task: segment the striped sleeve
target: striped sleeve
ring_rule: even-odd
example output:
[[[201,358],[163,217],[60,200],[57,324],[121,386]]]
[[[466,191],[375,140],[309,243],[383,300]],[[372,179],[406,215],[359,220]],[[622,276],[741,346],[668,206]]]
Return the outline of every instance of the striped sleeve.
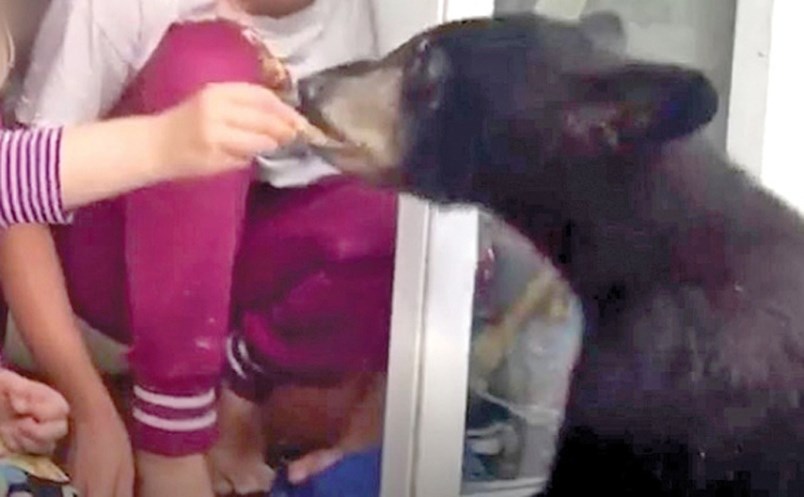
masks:
[[[61,193],[60,176],[60,160],[62,132],[61,128],[0,131],[0,228],[14,224],[29,223],[64,224],[70,222],[70,217],[64,210]]]

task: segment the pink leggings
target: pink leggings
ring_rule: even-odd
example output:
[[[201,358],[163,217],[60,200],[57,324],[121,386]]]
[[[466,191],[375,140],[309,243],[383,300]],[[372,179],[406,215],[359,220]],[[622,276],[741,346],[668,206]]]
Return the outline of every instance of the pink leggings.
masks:
[[[111,337],[131,344],[130,360],[134,376],[133,437],[136,447],[163,455],[179,456],[206,451],[216,436],[216,394],[225,366],[240,372],[239,363],[226,355],[225,343],[230,330],[251,349],[250,361],[262,370],[270,369],[278,381],[322,377],[363,370],[384,369],[387,349],[396,212],[396,196],[339,177],[308,188],[276,190],[265,185],[253,187],[246,216],[250,173],[239,172],[213,178],[154,186],[78,212],[73,225],[55,231],[73,305],[80,316]],[[221,21],[174,25],[115,109],[114,114],[154,113],[176,103],[209,82],[260,80],[257,52],[234,27]]]

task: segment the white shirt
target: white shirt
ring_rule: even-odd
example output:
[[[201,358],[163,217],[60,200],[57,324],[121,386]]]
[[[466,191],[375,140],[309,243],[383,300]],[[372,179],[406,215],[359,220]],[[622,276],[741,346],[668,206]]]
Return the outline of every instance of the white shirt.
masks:
[[[144,66],[171,25],[176,22],[215,16],[216,0],[52,0],[37,37],[16,114],[21,122],[41,126],[67,125],[98,119],[107,113],[119,99],[127,85]],[[371,0],[315,0],[313,4],[299,12],[282,18],[254,17],[253,26],[264,37],[272,51],[282,58],[295,80],[331,66],[377,55],[371,20]],[[335,172],[334,168],[316,156],[305,154],[260,157],[261,177],[278,187],[303,185]]]

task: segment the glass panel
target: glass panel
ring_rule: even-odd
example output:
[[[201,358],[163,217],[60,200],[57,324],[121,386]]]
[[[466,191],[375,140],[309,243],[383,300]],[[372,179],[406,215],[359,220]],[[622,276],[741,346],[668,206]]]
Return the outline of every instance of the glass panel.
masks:
[[[482,215],[479,231],[479,252],[474,306],[463,461],[462,494],[504,497],[530,496],[544,485],[553,457],[571,373],[580,345],[582,322],[578,304],[547,262],[542,259],[519,234],[490,216]],[[719,89],[722,100],[719,115],[705,132],[725,149],[733,40],[735,1],[700,2],[696,0],[497,0],[494,7],[497,14],[536,10],[555,17],[570,19],[586,13],[603,10],[615,11],[623,18],[631,54],[650,59],[681,63],[703,69]]]
[[[566,396],[570,372],[580,344],[581,316],[576,303],[568,289],[551,268],[533,249],[528,241],[515,231],[490,216],[483,215],[480,225],[479,261],[476,286],[463,469],[463,495],[473,495],[499,491],[501,495],[531,495],[543,485],[549,471]]]

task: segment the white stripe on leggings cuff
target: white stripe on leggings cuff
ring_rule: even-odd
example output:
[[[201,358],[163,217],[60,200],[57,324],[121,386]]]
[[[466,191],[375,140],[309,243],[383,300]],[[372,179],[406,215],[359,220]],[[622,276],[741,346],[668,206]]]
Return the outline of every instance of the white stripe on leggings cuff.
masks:
[[[241,356],[246,363],[253,369],[262,374],[266,371],[262,368],[255,362],[251,359],[246,342],[241,339],[238,342],[238,350]]]
[[[233,344],[234,338],[230,336],[227,340],[226,347],[226,354],[229,365],[235,372],[240,377],[245,380],[249,379],[243,368],[242,364],[238,361],[234,353],[234,346]]]
[[[204,430],[214,426],[217,420],[217,413],[214,409],[199,417],[190,419],[167,419],[149,414],[138,408],[132,409],[132,415],[135,420],[143,424],[160,430],[172,432],[191,432]]]
[[[134,394],[139,400],[152,405],[173,409],[197,409],[210,406],[215,402],[215,390],[211,389],[204,393],[191,396],[175,396],[155,393],[135,385],[133,389]]]

